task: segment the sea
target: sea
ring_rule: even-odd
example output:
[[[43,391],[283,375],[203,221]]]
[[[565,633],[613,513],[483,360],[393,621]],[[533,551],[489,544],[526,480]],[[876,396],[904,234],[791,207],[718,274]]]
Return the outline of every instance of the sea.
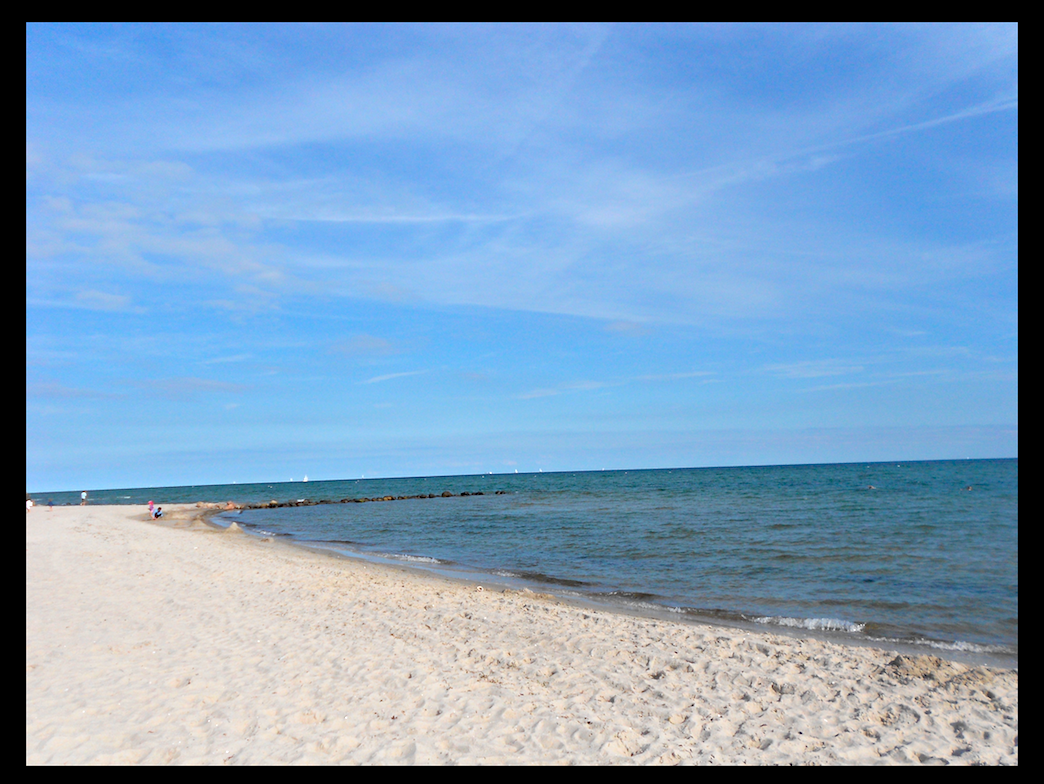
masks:
[[[333,554],[431,571],[456,579],[553,594],[565,600],[627,613],[735,626],[924,652],[983,663],[1018,667],[1018,459],[972,460],[502,474],[144,488],[88,491],[90,503],[135,505],[197,502],[302,503],[291,507],[247,509],[214,517],[216,525],[235,523],[256,536],[277,537]],[[77,492],[33,494],[37,504],[80,503]],[[388,497],[401,500],[341,503],[357,499]]]

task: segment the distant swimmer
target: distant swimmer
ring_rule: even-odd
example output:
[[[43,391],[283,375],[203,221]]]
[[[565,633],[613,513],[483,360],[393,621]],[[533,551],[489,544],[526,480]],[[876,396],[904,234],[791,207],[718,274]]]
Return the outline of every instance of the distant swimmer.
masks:
[[[868,485],[868,489],[877,489],[875,486],[871,484],[872,485]]]
[[[964,488],[966,491],[970,491],[972,490],[972,486],[969,485]]]

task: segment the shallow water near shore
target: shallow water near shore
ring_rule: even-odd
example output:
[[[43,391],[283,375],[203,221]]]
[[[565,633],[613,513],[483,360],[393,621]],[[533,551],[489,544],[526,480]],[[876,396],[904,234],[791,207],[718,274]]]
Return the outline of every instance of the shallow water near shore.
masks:
[[[91,503],[173,503],[234,500],[238,503],[321,501],[327,503],[222,514],[216,521],[342,554],[429,569],[457,577],[525,587],[627,611],[739,624],[775,631],[795,630],[849,641],[911,645],[930,653],[962,652],[1017,667],[1018,645],[1018,460],[1014,459],[859,464],[494,475],[146,489],[90,493]],[[345,499],[434,495],[435,497],[364,503],[335,503]],[[56,503],[78,500],[51,493]]]

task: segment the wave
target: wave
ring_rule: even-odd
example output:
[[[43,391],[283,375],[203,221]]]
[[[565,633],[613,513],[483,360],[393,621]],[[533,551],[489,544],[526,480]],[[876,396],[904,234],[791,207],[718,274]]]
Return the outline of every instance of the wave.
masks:
[[[380,553],[370,553],[371,556],[390,560],[403,561],[411,563],[418,563],[438,565],[446,565],[450,563],[433,557],[412,555],[403,553],[398,554]]]
[[[1017,648],[1012,646],[995,644],[980,644],[957,640],[950,642],[922,638],[914,639],[903,639],[887,637],[870,637],[876,642],[882,642],[921,646],[947,651],[986,655],[992,654],[1010,656],[1017,656]]]
[[[749,620],[756,623],[796,628],[812,631],[840,631],[852,633],[859,633],[864,631],[866,624],[830,618],[796,618],[781,616],[763,616],[750,618]]]

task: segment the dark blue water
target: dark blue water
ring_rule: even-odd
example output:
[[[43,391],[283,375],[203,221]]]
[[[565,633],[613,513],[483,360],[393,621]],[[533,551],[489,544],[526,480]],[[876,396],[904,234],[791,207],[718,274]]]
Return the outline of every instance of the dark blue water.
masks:
[[[257,532],[280,535],[352,555],[411,563],[462,576],[519,584],[639,611],[652,609],[688,617],[830,632],[853,640],[886,641],[1018,659],[1018,460],[991,460],[537,474],[221,486],[91,492],[92,503],[221,501],[314,500],[469,492],[483,495],[243,511],[227,518]],[[79,500],[52,493],[55,503]]]

